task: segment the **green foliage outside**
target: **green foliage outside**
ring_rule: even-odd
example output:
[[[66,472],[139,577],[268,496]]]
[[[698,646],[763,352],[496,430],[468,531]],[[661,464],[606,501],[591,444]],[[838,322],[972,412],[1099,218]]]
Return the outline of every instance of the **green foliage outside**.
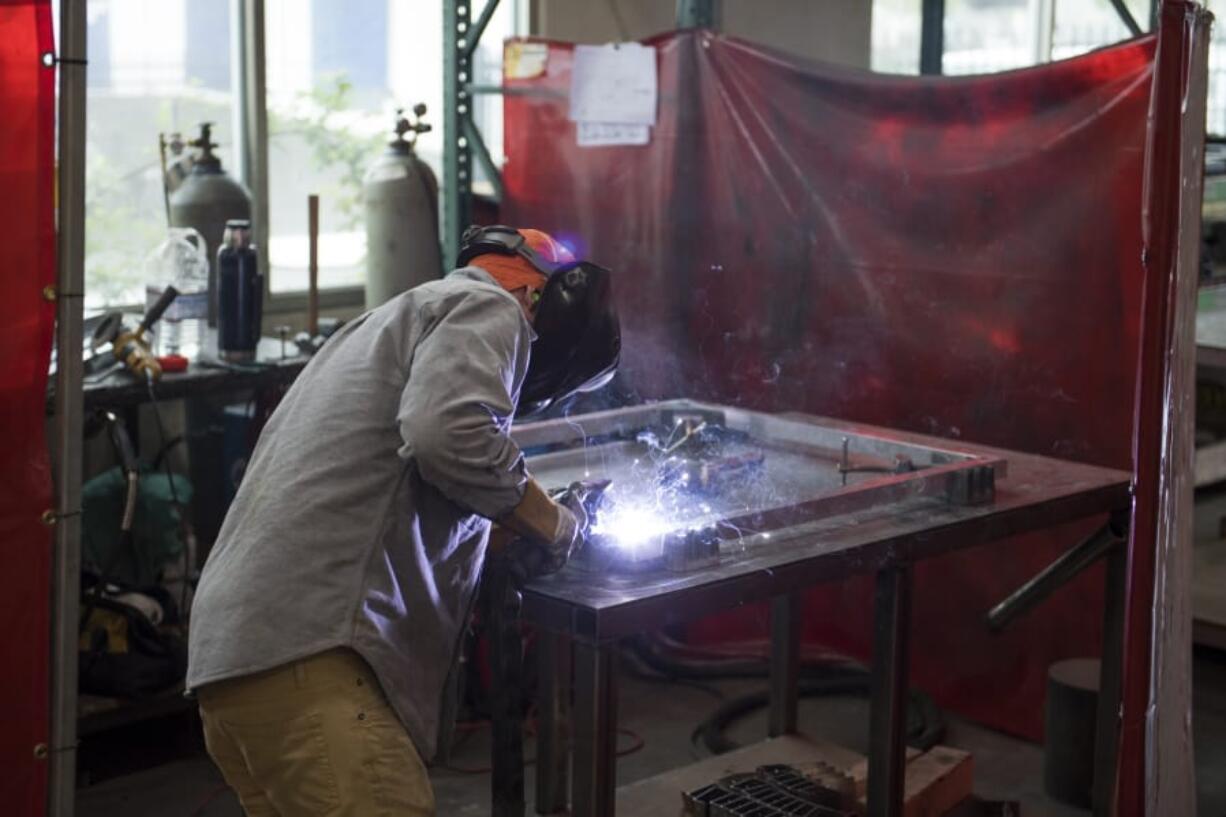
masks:
[[[356,132],[352,126],[353,113],[361,108],[354,102],[354,86],[344,72],[327,74],[312,91],[299,94],[294,115],[269,110],[269,137],[276,141],[298,137],[309,149],[314,167],[326,180],[319,190],[321,197],[340,219],[335,226],[344,229],[356,229],[361,226],[363,217],[362,184],[367,169],[387,140],[386,134]]]

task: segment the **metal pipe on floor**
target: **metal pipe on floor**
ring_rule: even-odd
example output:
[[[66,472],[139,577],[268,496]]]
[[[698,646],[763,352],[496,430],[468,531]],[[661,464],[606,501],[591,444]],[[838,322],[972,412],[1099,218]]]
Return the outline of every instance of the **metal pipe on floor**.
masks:
[[[51,737],[47,813],[52,817],[72,817],[75,809],[77,695],[82,465],[83,449],[83,296],[86,73],[86,3],[60,0],[61,44],[59,59],[58,144],[57,304],[54,445],[56,524],[51,595],[52,613],[52,663],[50,701]]]

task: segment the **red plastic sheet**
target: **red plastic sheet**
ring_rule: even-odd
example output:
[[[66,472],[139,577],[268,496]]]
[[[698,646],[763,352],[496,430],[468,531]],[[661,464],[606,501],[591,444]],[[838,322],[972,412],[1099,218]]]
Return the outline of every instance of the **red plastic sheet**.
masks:
[[[506,221],[559,232],[579,252],[618,271],[624,335],[622,386],[636,397],[693,396],[769,410],[801,410],[1131,470],[1143,292],[1142,227],[1144,164],[1156,38],[1148,37],[1047,66],[991,76],[948,79],[887,77],[805,62],[709,32],[681,32],[658,37],[659,117],[646,147],[579,148],[567,112],[572,46],[549,42],[545,73],[533,78],[506,77]],[[999,728],[1038,739],[1047,666],[1066,657],[1100,653],[1103,572],[1092,570],[996,637],[982,623],[987,609],[1078,540],[1093,525],[1068,527],[922,563],[916,574],[912,679],[948,707]],[[868,658],[871,586],[866,579],[818,589],[807,606],[807,637]],[[764,619],[738,613],[697,628],[706,637],[761,635]]]
[[[11,815],[41,815],[45,808],[47,756],[35,749],[48,743],[49,603],[52,534],[39,517],[52,506],[50,473],[44,429],[45,393],[55,305],[43,297],[43,288],[55,282],[53,185],[55,69],[44,65],[41,57],[54,49],[48,1],[0,0],[0,176],[0,303],[4,304],[4,319],[0,323],[0,424],[5,440],[0,452],[0,575],[5,577],[0,613],[4,626],[0,644],[0,770],[0,810]]]

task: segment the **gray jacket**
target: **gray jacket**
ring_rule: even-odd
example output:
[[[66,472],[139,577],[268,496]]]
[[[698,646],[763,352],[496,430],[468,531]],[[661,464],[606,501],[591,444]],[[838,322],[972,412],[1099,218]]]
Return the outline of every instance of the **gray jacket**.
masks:
[[[526,480],[522,454],[508,434],[535,335],[517,302],[480,269],[469,267],[413,289],[343,326],[307,365],[265,426],[204,569],[192,610],[187,688],[258,672],[338,646],[352,647],[372,665],[387,695],[424,759],[434,757],[442,693],[476,586],[488,538],[489,522],[519,504]]]

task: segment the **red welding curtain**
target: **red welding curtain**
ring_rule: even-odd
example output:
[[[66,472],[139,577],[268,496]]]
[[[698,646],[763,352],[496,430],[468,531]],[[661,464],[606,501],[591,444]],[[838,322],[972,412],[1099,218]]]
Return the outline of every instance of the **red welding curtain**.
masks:
[[[0,576],[5,577],[0,599],[0,668],[0,810],[11,815],[41,815],[45,810],[46,758],[35,750],[48,742],[48,667],[51,530],[39,518],[51,505],[51,483],[44,429],[45,392],[55,304],[43,298],[43,288],[54,283],[54,218],[53,185],[55,69],[44,65],[41,56],[52,51],[51,17],[48,0],[0,0],[0,301],[5,307],[0,325],[0,427],[5,441],[0,453],[3,488],[0,492]]]
[[[506,220],[558,232],[580,252],[617,271],[625,341],[622,380],[641,397],[696,396],[773,411],[799,410],[1130,469],[1142,292],[1142,187],[1155,38],[1147,37],[1052,65],[991,76],[950,79],[889,77],[802,61],[708,32],[679,32],[656,38],[660,86],[659,117],[646,147],[579,148],[566,110],[573,48],[550,42],[544,74],[533,78],[506,77]],[[1103,573],[1086,574],[998,637],[982,621],[987,609],[1078,539],[1084,524],[922,563],[916,575],[912,679],[941,703],[993,726],[1034,738],[1040,736],[1046,668],[1057,659],[1100,652]],[[807,606],[807,638],[869,657],[872,589],[867,578],[818,589]],[[764,617],[740,614],[698,627],[704,637],[760,635]]]

